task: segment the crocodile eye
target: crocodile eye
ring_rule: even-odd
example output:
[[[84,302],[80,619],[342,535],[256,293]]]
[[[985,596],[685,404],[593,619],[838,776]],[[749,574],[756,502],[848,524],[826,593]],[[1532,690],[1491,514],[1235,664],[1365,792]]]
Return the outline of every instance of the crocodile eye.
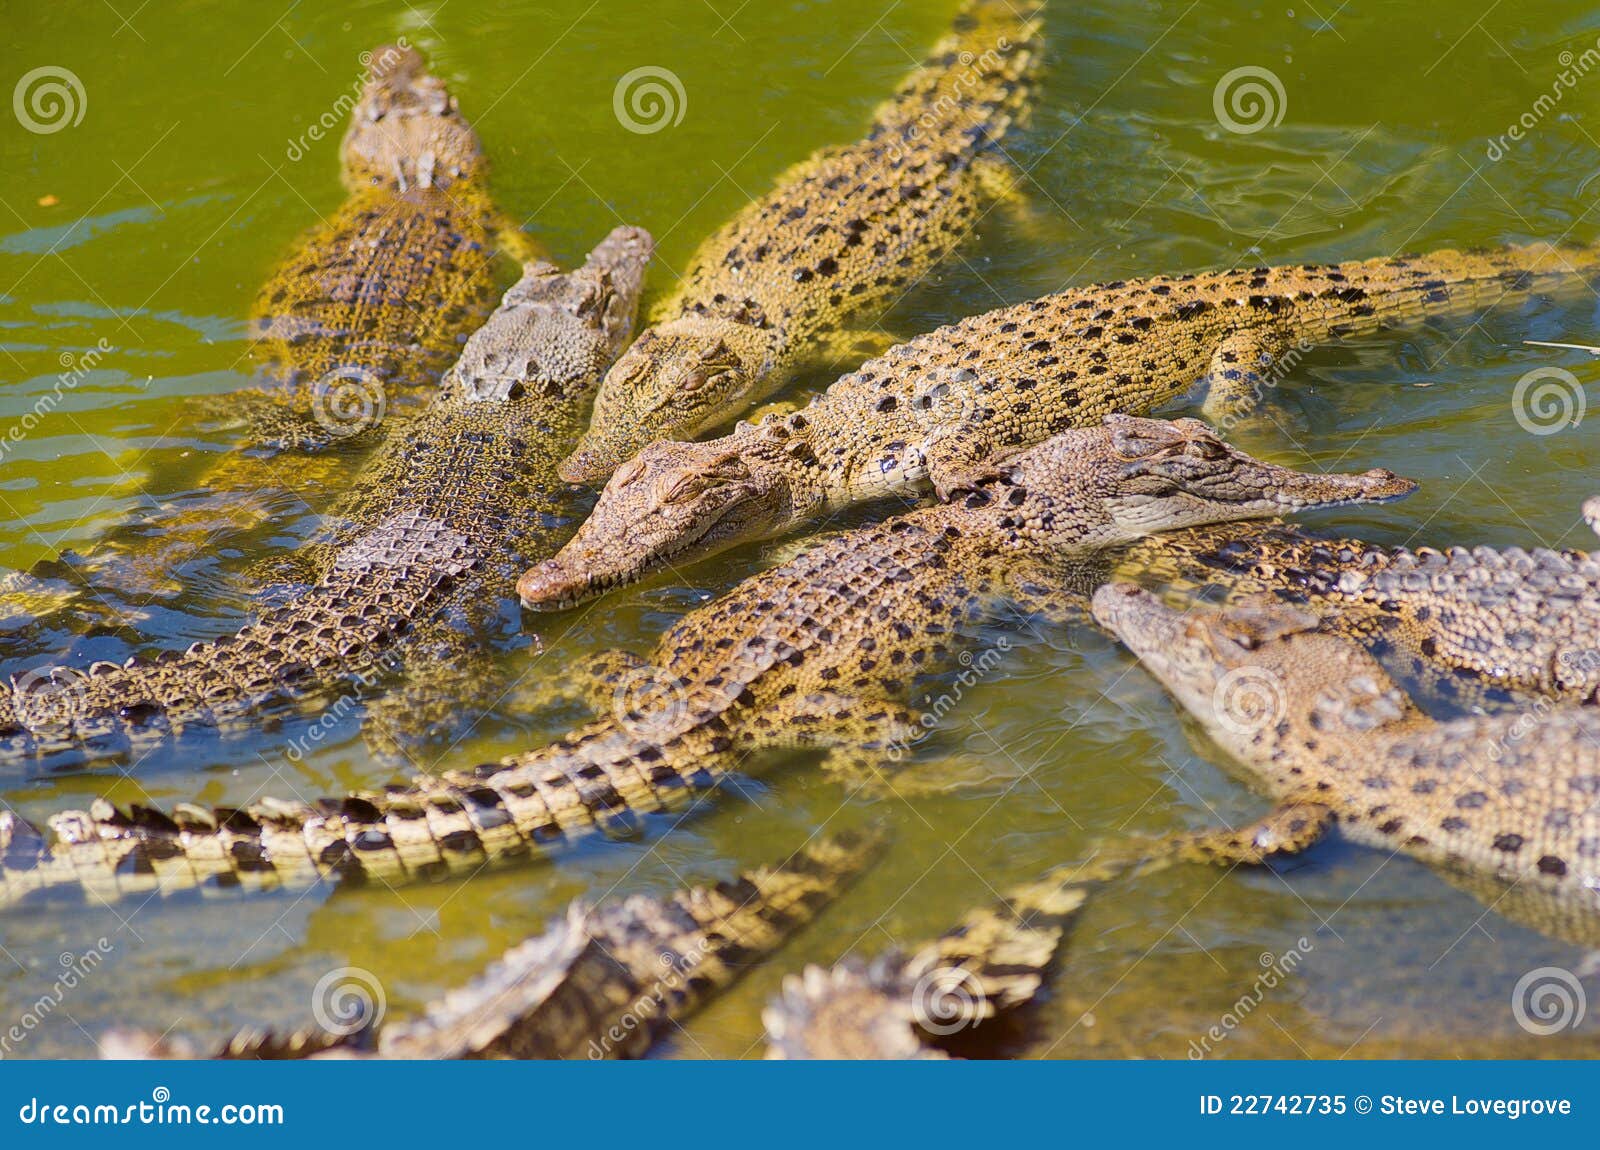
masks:
[[[1228,453],[1226,446],[1214,437],[1208,435],[1189,440],[1187,447],[1188,454],[1201,460],[1214,461],[1225,458]]]

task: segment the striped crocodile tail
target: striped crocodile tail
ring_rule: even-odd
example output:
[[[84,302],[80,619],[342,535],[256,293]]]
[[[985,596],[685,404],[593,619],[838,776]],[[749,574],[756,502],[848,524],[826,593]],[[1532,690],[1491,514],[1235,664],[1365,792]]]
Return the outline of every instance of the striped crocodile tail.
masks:
[[[873,135],[899,133],[906,152],[958,153],[970,150],[973,136],[997,142],[1028,105],[1040,50],[1040,3],[999,0],[970,0],[956,16],[950,31],[933,46],[921,66],[904,80],[895,94],[875,112]]]
[[[997,903],[972,910],[956,927],[909,955],[893,950],[869,962],[851,957],[830,968],[812,966],[785,979],[781,993],[763,1012],[771,1059],[939,1059],[948,1057],[962,1032],[1006,1015],[1037,997],[1069,926],[1087,899],[1089,883],[1053,874],[1012,890]]]
[[[511,948],[479,977],[426,1008],[416,1019],[385,1027],[358,1025],[347,1035],[316,1028],[285,1033],[247,1029],[209,1052],[191,1040],[130,1031],[112,1032],[100,1045],[108,1057],[145,1058],[291,1059],[320,1057],[445,1058],[636,1058],[712,993],[734,982],[760,958],[777,949],[851,885],[881,852],[885,837],[878,831],[846,832],[815,839],[780,863],[751,870],[730,882],[685,889],[664,897],[638,895],[589,907],[577,901],[542,933]]]

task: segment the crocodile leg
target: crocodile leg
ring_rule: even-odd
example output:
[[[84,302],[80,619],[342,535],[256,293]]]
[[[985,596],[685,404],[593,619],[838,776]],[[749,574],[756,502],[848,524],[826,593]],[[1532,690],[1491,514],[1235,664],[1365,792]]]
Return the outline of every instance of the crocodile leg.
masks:
[[[1263,865],[1272,859],[1298,855],[1322,839],[1333,827],[1336,821],[1334,809],[1312,797],[1294,796],[1279,803],[1263,817],[1240,827],[1180,833],[1162,838],[1120,843],[1105,852],[1097,852],[1085,870],[1102,878],[1124,873],[1147,874],[1175,863],[1192,862],[1226,867]]]

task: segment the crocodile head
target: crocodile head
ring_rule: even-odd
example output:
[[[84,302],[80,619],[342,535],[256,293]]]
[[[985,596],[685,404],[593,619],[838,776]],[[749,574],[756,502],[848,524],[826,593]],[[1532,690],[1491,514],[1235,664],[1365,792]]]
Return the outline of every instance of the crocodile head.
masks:
[[[653,242],[649,234],[640,228],[617,227],[594,249],[583,266],[569,272],[543,261],[528,264],[521,279],[507,291],[499,308],[468,341],[448,378],[466,402],[507,402],[531,393],[566,399],[582,398],[601,376],[630,334]]]
[[[1154,593],[1125,582],[1102,586],[1092,598],[1095,620],[1111,630],[1223,747],[1245,762],[1262,759],[1263,749],[1284,740],[1289,745],[1309,739],[1332,753],[1343,736],[1358,748],[1372,731],[1419,717],[1419,713],[1375,659],[1357,644],[1320,630],[1317,615],[1263,598],[1224,609],[1177,610],[1164,604]]]
[[[599,483],[646,446],[658,440],[690,440],[744,409],[764,356],[759,329],[723,318],[697,315],[677,318],[646,330],[607,373],[597,396],[589,429],[575,451],[560,466],[560,477],[572,483]]]
[[[1152,533],[1221,522],[1272,517],[1317,508],[1388,501],[1409,495],[1417,484],[1382,468],[1356,474],[1299,471],[1260,460],[1226,444],[1206,424],[1194,419],[1161,420],[1114,414],[1100,428],[1072,430],[993,464],[986,474],[996,475],[1045,505],[1059,543],[1102,547],[1130,541]]]
[[[460,114],[455,100],[440,79],[427,71],[421,53],[403,43],[380,46],[370,54],[368,76],[342,145],[345,183],[353,190],[385,184],[402,193],[416,187],[445,186],[473,175],[483,160],[477,135]]]
[[[729,448],[717,442],[699,444],[662,441],[651,444],[619,468],[605,488],[594,511],[558,555],[526,571],[517,586],[524,605],[538,610],[557,610],[635,580],[681,555],[699,558],[746,540],[770,537],[792,520],[787,471],[759,451]]]

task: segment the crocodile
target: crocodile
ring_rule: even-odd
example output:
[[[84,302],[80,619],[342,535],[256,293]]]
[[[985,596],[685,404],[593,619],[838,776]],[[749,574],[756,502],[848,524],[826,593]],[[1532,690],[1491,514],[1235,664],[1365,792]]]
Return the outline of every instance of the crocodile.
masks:
[[[1424,714],[1363,646],[1322,629],[1320,616],[1286,604],[1262,599],[1219,610],[1180,611],[1163,604],[1154,592],[1126,583],[1112,583],[1094,593],[1094,617],[1117,635],[1276,805],[1264,819],[1246,826],[1181,835],[1182,852],[1199,861],[1248,865],[1306,849],[1333,828],[1358,845],[1411,855],[1474,888],[1481,883],[1497,884],[1496,908],[1537,906],[1529,922],[1564,937],[1600,937],[1600,806],[1600,711],[1561,705],[1534,712],[1438,721]],[[1180,857],[1168,842],[1167,857]]]
[[[1600,557],[1578,550],[1473,547],[1427,548],[1385,547],[1350,538],[1317,539],[1287,526],[1264,525],[1246,530],[1210,526],[1134,543],[1112,563],[1112,577],[1159,589],[1174,603],[1219,590],[1230,599],[1263,594],[1324,616],[1328,628],[1358,642],[1445,699],[1472,709],[1528,701],[1528,697],[1593,704],[1600,698]],[[1600,509],[1600,501],[1590,500],[1584,510]]]
[[[784,979],[780,992],[763,1012],[768,1059],[945,1059],[960,1039],[972,1040],[983,1024],[1007,1019],[1038,998],[1069,926],[1087,900],[1088,884],[1054,874],[1011,890],[995,904],[974,909],[948,932],[910,952],[894,948],[869,960],[851,956],[829,967],[813,965]]]
[[[1275,377],[1265,361],[1293,364],[1296,349],[1393,325],[1576,284],[1600,272],[1600,248],[1564,249],[1537,245],[1476,253],[1450,251],[1342,264],[1247,269],[1112,283],[1071,290],[972,317],[915,338],[836,381],[802,410],[741,424],[728,436],[699,443],[656,442],[615,471],[588,520],[557,556],[529,571],[518,585],[525,606],[557,609],[632,581],[669,562],[679,565],[749,540],[773,537],[860,501],[932,487],[946,493],[993,452],[1036,443],[1067,427],[1092,425],[1109,412],[1143,413],[1185,394],[1205,372],[1211,388],[1206,405],[1228,421]]]
[[[401,669],[448,668],[454,676],[449,710],[460,712],[459,679],[485,676],[472,651],[511,596],[521,557],[553,546],[555,530],[572,515],[568,490],[553,475],[562,445],[576,439],[592,389],[629,334],[652,244],[647,232],[618,227],[571,273],[544,262],[532,263],[489,320],[472,336],[428,407],[413,420],[396,423],[331,515],[325,541],[303,548],[297,570],[302,582],[231,636],[126,662],[34,671],[14,677],[0,699],[0,756],[49,755],[68,748],[94,755],[128,757],[191,729],[260,727],[263,714],[276,706],[317,704],[330,690],[358,680],[364,687]]]
[[[881,834],[848,831],[817,838],[775,866],[762,866],[715,885],[689,887],[661,897],[640,894],[592,905],[577,899],[541,933],[509,949],[481,975],[428,1006],[414,1019],[384,1026],[381,1018],[354,1018],[334,1028],[316,1027],[285,1033],[248,1028],[210,1051],[188,1038],[115,1031],[100,1043],[103,1056],[280,1060],[334,1057],[394,1059],[600,1059],[641,1057],[701,1005],[736,982],[763,957],[774,952],[852,884],[880,853]]]
[[[595,832],[638,834],[644,816],[686,805],[768,750],[820,751],[824,767],[842,781],[882,787],[928,731],[934,712],[905,706],[912,680],[932,680],[986,639],[971,624],[1011,604],[1055,618],[1082,618],[1083,596],[1058,604],[1062,563],[1154,530],[1404,496],[1415,484],[1380,469],[1357,475],[1306,474],[1258,461],[1227,446],[1200,423],[1111,416],[1101,428],[1072,430],[975,475],[966,497],[821,540],[789,562],[762,572],[686,616],[660,638],[651,661],[626,652],[595,655],[583,677],[600,716],[547,746],[389,788],[312,802],[259,799],[240,809],[117,807],[99,799],[86,811],[57,813],[48,834],[9,811],[0,813],[0,904],[58,893],[101,900],[193,889],[281,888],[364,878],[394,884],[524,860]]]
[[[699,247],[677,289],[652,310],[651,324],[608,374],[597,397],[590,430],[560,471],[571,482],[599,483],[626,459],[655,438],[689,438],[731,419],[774,390],[800,365],[871,339],[841,330],[844,324],[872,319],[974,230],[987,203],[1007,195],[1013,179],[998,145],[1029,100],[1039,33],[1036,0],[969,0],[931,54],[876,113],[865,139],[847,146],[824,149],[780,175],[775,189],[747,206]]]
[[[377,48],[340,150],[347,197],[338,209],[300,241],[264,284],[250,313],[256,376],[249,388],[193,403],[181,421],[228,433],[228,448],[205,456],[197,473],[168,479],[197,493],[141,512],[138,522],[112,530],[88,556],[71,555],[37,564],[28,585],[12,596],[13,610],[31,611],[45,597],[79,634],[93,626],[115,626],[139,603],[183,589],[174,572],[224,539],[242,536],[283,505],[286,492],[319,509],[328,485],[348,472],[350,455],[375,445],[379,424],[429,397],[468,335],[484,323],[506,278],[499,252],[533,253],[488,197],[486,164],[478,139],[442,81],[429,73],[418,51],[402,43]]]

